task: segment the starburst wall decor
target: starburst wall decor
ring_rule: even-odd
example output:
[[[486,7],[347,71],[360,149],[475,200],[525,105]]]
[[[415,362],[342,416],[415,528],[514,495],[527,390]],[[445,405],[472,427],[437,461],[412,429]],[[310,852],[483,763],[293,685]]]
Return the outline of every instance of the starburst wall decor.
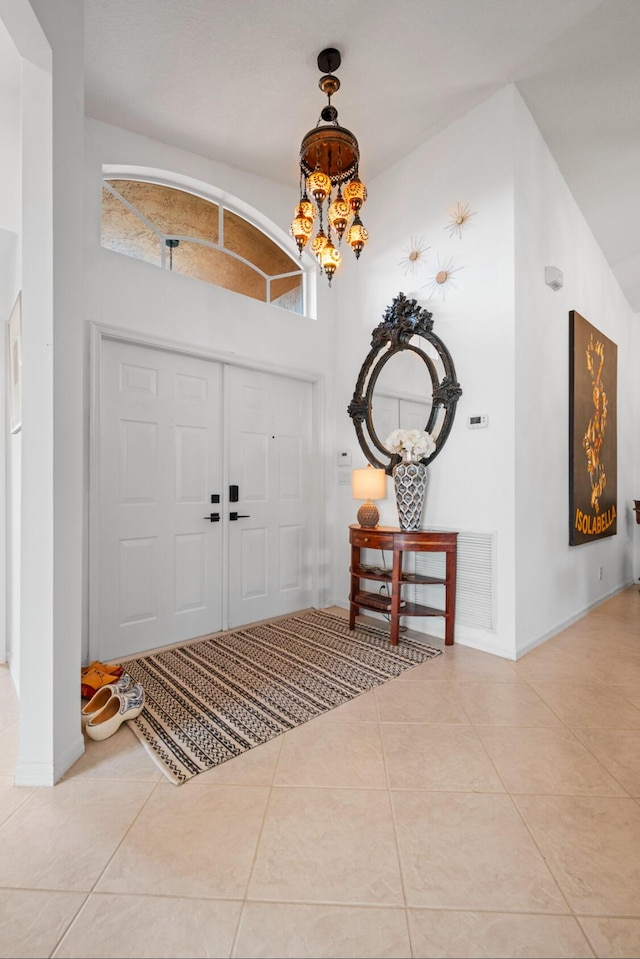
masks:
[[[425,261],[427,253],[431,246],[425,245],[422,237],[415,239],[411,237],[409,245],[403,249],[403,255],[399,263],[403,268],[404,275],[410,274],[415,275],[421,263]]]
[[[449,233],[450,238],[457,236],[461,239],[464,231],[469,225],[469,221],[471,217],[476,215],[475,211],[471,211],[469,203],[463,205],[458,202],[455,208],[449,215],[449,223],[445,228]]]
[[[456,258],[452,256],[447,259],[437,257],[437,267],[436,272],[432,275],[427,283],[422,289],[427,289],[429,292],[429,299],[438,294],[445,301],[447,289],[456,285],[453,279],[453,275],[465,267],[456,264]]]

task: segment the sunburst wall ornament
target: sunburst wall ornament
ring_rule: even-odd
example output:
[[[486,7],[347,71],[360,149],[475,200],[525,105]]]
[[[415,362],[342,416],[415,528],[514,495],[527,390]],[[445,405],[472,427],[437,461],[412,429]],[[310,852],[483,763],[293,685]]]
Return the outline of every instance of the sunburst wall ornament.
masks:
[[[458,236],[460,239],[465,230],[469,225],[469,221],[472,216],[476,215],[476,212],[471,210],[469,203],[465,204],[457,203],[455,209],[449,214],[449,223],[445,228],[449,233],[450,237]]]
[[[410,274],[415,275],[420,265],[426,259],[426,255],[431,246],[425,245],[422,237],[415,239],[412,237],[408,246],[403,249],[403,255],[399,263],[403,268],[404,275]]]
[[[447,289],[456,286],[453,275],[463,269],[463,266],[457,266],[455,257],[451,257],[445,260],[438,257],[436,271],[423,288],[429,290],[429,298],[439,295],[444,302]]]

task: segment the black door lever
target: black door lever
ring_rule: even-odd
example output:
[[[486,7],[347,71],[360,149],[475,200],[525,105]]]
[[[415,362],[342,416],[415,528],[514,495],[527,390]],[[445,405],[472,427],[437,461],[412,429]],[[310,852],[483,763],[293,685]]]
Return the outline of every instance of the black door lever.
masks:
[[[213,512],[203,517],[204,519],[208,520],[213,523],[214,522],[219,522],[220,520],[220,513],[218,512]]]
[[[251,514],[240,514],[234,511],[229,513],[229,518],[231,521],[235,521],[241,518],[249,518]]]

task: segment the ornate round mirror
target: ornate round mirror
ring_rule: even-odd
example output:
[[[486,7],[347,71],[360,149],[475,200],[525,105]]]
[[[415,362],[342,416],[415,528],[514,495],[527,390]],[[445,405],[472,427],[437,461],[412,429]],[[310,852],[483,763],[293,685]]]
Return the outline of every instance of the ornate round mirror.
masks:
[[[445,345],[433,331],[432,314],[419,307],[415,299],[408,299],[400,292],[384,313],[382,322],[373,330],[370,351],[362,366],[348,411],[353,420],[360,446],[368,462],[390,474],[401,457],[385,447],[385,439],[396,429],[415,429],[429,431],[436,444],[435,452],[421,461],[427,465],[438,455],[451,431],[457,403],[462,391],[457,381],[453,361]]]

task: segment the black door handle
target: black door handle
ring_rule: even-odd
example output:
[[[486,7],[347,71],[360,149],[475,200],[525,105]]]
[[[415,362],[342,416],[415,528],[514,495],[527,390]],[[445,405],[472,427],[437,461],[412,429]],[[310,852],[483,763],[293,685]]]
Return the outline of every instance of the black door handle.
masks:
[[[234,511],[229,513],[229,518],[231,521],[235,521],[239,519],[240,518],[249,518],[250,514],[240,514]]]
[[[213,512],[203,517],[205,519],[210,521],[211,523],[220,521],[220,513],[218,512]]]

